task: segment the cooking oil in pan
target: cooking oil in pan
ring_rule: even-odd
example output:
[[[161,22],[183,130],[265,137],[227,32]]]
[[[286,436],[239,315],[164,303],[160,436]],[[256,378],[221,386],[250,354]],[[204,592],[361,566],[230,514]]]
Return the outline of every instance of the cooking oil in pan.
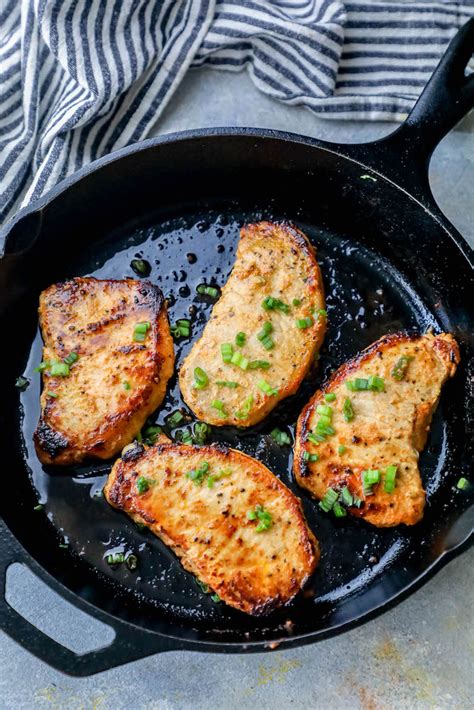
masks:
[[[317,368],[308,376],[297,394],[279,405],[262,424],[245,431],[229,427],[213,428],[209,441],[225,443],[260,459],[301,498],[308,522],[320,541],[322,552],[321,562],[304,593],[299,595],[289,609],[275,613],[287,620],[289,615],[303,628],[306,619],[331,612],[335,600],[356,594],[387,569],[408,547],[411,533],[401,530],[378,530],[349,516],[341,521],[323,514],[315,503],[295,483],[291,474],[292,454],[290,446],[279,447],[269,436],[275,425],[293,435],[297,416],[312,393],[337,366],[382,335],[402,329],[426,330],[437,325],[432,315],[388,262],[342,235],[333,234],[311,224],[295,221],[316,246],[325,286],[329,328]],[[36,457],[31,439],[39,416],[39,375],[32,371],[41,359],[41,340],[39,332],[32,346],[26,374],[32,383],[22,397],[24,409],[23,430],[26,462],[46,516],[58,532],[58,539],[103,579],[164,613],[225,630],[236,616],[242,626],[242,616],[203,593],[191,575],[184,571],[172,552],[149,532],[140,530],[126,516],[108,507],[101,492],[111,465],[105,462],[67,468],[42,467]],[[108,236],[91,257],[79,256],[76,274],[108,278],[138,277],[131,265],[134,259],[145,260],[150,266],[148,279],[160,287],[168,301],[170,323],[184,317],[191,320],[191,339],[180,339],[175,345],[177,369],[212,313],[213,299],[198,294],[195,287],[204,282],[223,287],[233,266],[240,227],[246,222],[283,217],[261,210],[246,211],[209,209],[200,213],[190,212],[137,227],[129,227]],[[442,416],[435,415],[430,445],[422,457],[423,476],[430,481],[430,494],[435,496],[446,444]],[[179,407],[186,415],[185,427],[196,420],[181,399],[176,374],[170,381],[166,398],[152,419],[166,428],[166,418]],[[124,562],[108,564],[113,554],[123,555]],[[125,561],[131,556],[137,559],[134,568]],[[168,432],[175,438],[183,427]]]

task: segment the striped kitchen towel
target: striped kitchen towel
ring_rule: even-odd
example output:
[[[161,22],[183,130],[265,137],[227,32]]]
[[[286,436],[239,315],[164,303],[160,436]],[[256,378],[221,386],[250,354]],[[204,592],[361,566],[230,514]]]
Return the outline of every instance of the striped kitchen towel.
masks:
[[[98,157],[146,137],[188,69],[205,65],[222,70],[239,71],[245,68],[257,88],[281,102],[304,105],[319,115],[336,118],[401,120],[413,104],[456,30],[474,14],[474,0],[449,1],[339,0],[0,0],[0,223],[13,215],[20,207],[44,193],[63,178]]]

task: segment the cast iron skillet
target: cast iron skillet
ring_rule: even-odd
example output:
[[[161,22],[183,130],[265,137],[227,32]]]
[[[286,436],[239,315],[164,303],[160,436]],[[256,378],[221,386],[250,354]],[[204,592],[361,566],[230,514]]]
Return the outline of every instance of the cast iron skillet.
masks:
[[[2,481],[0,569],[3,585],[8,566],[16,560],[25,564],[66,599],[114,628],[116,636],[111,646],[79,656],[45,636],[10,607],[2,594],[0,615],[1,627],[34,654],[64,672],[83,676],[163,650],[183,648],[208,651],[252,651],[300,645],[336,634],[368,619],[401,600],[468,545],[472,523],[471,494],[455,487],[460,476],[470,477],[469,363],[474,349],[471,304],[473,282],[470,249],[435,205],[428,186],[427,169],[432,149],[474,104],[474,77],[464,76],[474,45],[473,20],[459,32],[405,124],[388,138],[368,145],[335,145],[280,132],[251,129],[222,129],[194,131],[147,141],[95,162],[22,211],[4,232],[5,248],[0,267],[4,373],[1,437],[4,466]],[[330,327],[317,371],[261,425],[243,433],[231,428],[213,432],[212,441],[225,441],[260,458],[301,497],[308,520],[322,544],[322,561],[307,589],[290,607],[258,620],[213,602],[154,535],[141,533],[125,516],[110,509],[98,494],[110,467],[108,463],[58,470],[40,467],[30,441],[38,416],[39,376],[32,371],[42,356],[36,314],[39,291],[52,282],[82,274],[116,277],[131,276],[130,261],[136,254],[151,261],[151,277],[169,298],[171,321],[193,312],[193,338],[200,333],[212,305],[196,295],[195,286],[203,280],[223,284],[232,265],[240,225],[263,218],[294,220],[316,244],[325,282]],[[291,478],[291,449],[277,447],[268,435],[276,424],[290,431],[307,397],[336,366],[386,332],[404,328],[422,331],[428,328],[453,332],[461,345],[462,364],[455,378],[446,386],[421,463],[428,503],[424,520],[412,529],[377,530],[356,519],[339,520],[323,515]],[[133,550],[140,559],[135,573],[123,565],[112,571],[103,558],[110,549]],[[174,378],[157,422],[182,404]],[[21,396],[13,384],[17,375],[24,373],[32,382]],[[178,363],[191,345],[185,340],[177,346]],[[39,500],[45,508],[34,511]]]

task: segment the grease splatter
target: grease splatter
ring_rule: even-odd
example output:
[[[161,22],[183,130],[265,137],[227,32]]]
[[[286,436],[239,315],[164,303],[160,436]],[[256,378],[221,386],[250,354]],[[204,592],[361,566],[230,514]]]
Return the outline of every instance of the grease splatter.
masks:
[[[283,683],[290,672],[302,666],[301,661],[293,660],[288,660],[286,661],[282,661],[278,663],[270,665],[261,664],[259,668],[259,672],[257,681],[257,685],[264,686],[262,685],[267,685],[273,682]]]

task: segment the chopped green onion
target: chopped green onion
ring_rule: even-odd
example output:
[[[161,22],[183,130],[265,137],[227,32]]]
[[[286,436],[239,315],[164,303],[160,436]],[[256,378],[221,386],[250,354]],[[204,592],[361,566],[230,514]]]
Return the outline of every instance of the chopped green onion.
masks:
[[[265,336],[261,341],[262,346],[267,350],[269,350],[273,349],[275,344],[273,340],[270,336]]]
[[[176,411],[172,413],[168,418],[167,416],[167,424],[172,428],[173,428],[177,426],[184,420],[184,416],[181,411],[177,410]]]
[[[276,428],[271,431],[270,435],[273,440],[280,446],[287,445],[291,445],[291,439],[289,435],[285,432],[279,429],[280,428]]]
[[[342,455],[343,454],[344,454],[346,450],[346,446],[344,445],[339,445],[338,448],[338,454]]]
[[[327,417],[321,417],[319,421],[317,422],[316,427],[317,433],[321,434],[325,436],[330,436],[335,434],[335,430],[330,424],[326,423]]]
[[[113,565],[122,564],[125,560],[125,556],[123,552],[116,552],[110,554],[106,556],[106,560],[107,564],[112,566]]]
[[[151,327],[151,323],[147,321],[145,322],[140,322],[136,324],[134,329],[133,340],[136,342],[142,342],[145,340],[147,332]]]
[[[221,400],[216,399],[212,401],[211,406],[219,412],[221,417],[222,418],[226,417],[226,412],[222,400]]]
[[[212,298],[217,298],[219,294],[219,292],[218,288],[204,284],[201,284],[197,286],[197,292],[202,295],[206,295],[211,297]]]
[[[466,478],[462,477],[457,481],[456,487],[460,490],[467,490],[469,487],[469,482]]]
[[[353,497],[348,487],[346,486],[342,489],[341,494],[341,498],[343,503],[347,506],[352,506],[353,502]]]
[[[317,311],[317,315],[323,318],[327,318],[327,311],[324,309],[318,309]]]
[[[370,376],[368,379],[364,378],[356,378],[351,381],[347,381],[346,384],[347,388],[352,391],[358,391],[369,390],[383,392],[384,390],[384,380],[377,376]]]
[[[193,438],[195,443],[199,445],[203,445],[211,431],[211,427],[207,423],[203,422],[196,422],[193,427]]]
[[[254,398],[253,395],[249,395],[244,401],[242,405],[241,409],[235,412],[235,417],[239,419],[246,419],[249,413],[254,402]]]
[[[177,326],[172,326],[170,329],[172,336],[177,340],[182,337],[186,338],[190,337],[190,329],[188,328],[182,327],[175,325]]]
[[[137,490],[140,495],[146,492],[150,487],[150,485],[154,485],[156,483],[151,479],[149,479],[143,476],[139,476],[136,480],[136,486]]]
[[[229,468],[224,468],[226,469],[221,469],[218,473],[211,475],[208,476],[207,481],[208,488],[213,488],[215,482],[220,480],[223,478],[229,477],[233,471]]]
[[[346,386],[349,390],[354,391],[360,391],[368,389],[368,380],[365,378],[355,378],[354,380],[350,380],[346,382]]]
[[[353,407],[350,398],[346,398],[344,402],[342,411],[343,413],[344,421],[349,422],[353,420],[355,415]]]
[[[247,511],[247,516],[248,520],[253,521],[258,519],[259,521],[255,531],[259,533],[267,530],[271,528],[273,521],[271,514],[266,510],[264,508],[261,504],[257,504],[254,510]]]
[[[197,485],[201,486],[205,478],[209,471],[209,462],[204,462],[196,469],[194,469],[186,473],[186,477],[193,481]]]
[[[36,512],[43,510],[44,506],[43,504],[36,504],[38,505],[34,506],[34,511],[38,511]]]
[[[314,453],[310,453],[304,450],[303,455],[303,459],[308,462],[312,463],[316,462],[320,459],[319,458],[318,454]]]
[[[30,382],[28,379],[23,376],[18,376],[15,382],[15,387],[19,389],[23,393],[27,388],[29,386]]]
[[[364,495],[372,495],[373,493],[372,486],[380,482],[380,471],[368,469],[362,472],[361,477],[362,477],[363,489]]]
[[[331,426],[332,418],[331,416],[324,415],[320,415],[320,417],[317,423],[316,428],[322,431],[326,431],[327,427]]]
[[[142,436],[144,442],[148,445],[153,445],[156,441],[158,437],[162,432],[162,428],[159,426],[149,426],[143,430]]]
[[[195,381],[192,386],[197,389],[204,389],[209,383],[209,379],[205,371],[199,367],[194,368],[194,375]]]
[[[48,361],[43,361],[35,368],[35,372],[43,372],[52,364]]]
[[[301,300],[296,298],[292,301],[293,306],[297,307],[301,305]]]
[[[247,370],[249,365],[249,360],[245,357],[239,352],[235,351],[232,355],[230,362],[244,370]]]
[[[368,388],[369,390],[383,392],[384,390],[384,382],[383,378],[376,376],[370,376],[368,380]]]
[[[319,505],[325,512],[329,512],[332,509],[338,498],[338,493],[334,489],[328,488],[322,500],[320,501]]]
[[[221,344],[221,351],[222,359],[224,363],[230,363],[232,358],[233,352],[233,346],[229,343],[225,343]]]
[[[208,594],[210,590],[210,587],[205,583],[196,577],[196,582],[199,587],[203,593]]]
[[[301,319],[297,319],[295,322],[297,328],[302,329],[306,329],[311,326],[312,326],[314,322],[310,315],[306,317]]]
[[[273,326],[271,322],[267,321],[262,324],[262,329],[257,335],[258,340],[262,341],[267,336],[272,332],[273,332]]]
[[[339,502],[336,501],[333,506],[332,510],[334,514],[337,518],[346,516],[347,514],[345,508],[341,506]]]
[[[133,259],[130,265],[132,269],[137,275],[142,276],[148,276],[151,272],[151,266],[149,262],[143,259]]]
[[[275,299],[270,296],[268,296],[263,300],[262,304],[262,308],[265,310],[272,310],[274,309],[274,305]]]
[[[333,413],[332,407],[331,407],[327,405],[318,405],[316,409],[317,413],[324,416],[328,417],[330,422],[332,417]]]
[[[134,332],[142,334],[146,334],[149,328],[151,327],[150,322],[144,321],[146,322],[140,322],[135,325],[135,327]]]
[[[79,358],[78,354],[72,351],[62,362],[58,360],[46,361],[41,362],[39,366],[34,369],[38,372],[43,372],[50,367],[50,376],[68,376],[70,373],[70,366],[76,362]],[[18,378],[17,382],[25,380],[28,383],[25,387],[30,383],[24,378]]]
[[[362,174],[364,175],[360,175],[360,179],[366,180],[370,180],[374,182],[377,182],[377,180],[376,178],[372,176],[367,174]]]
[[[61,362],[52,362],[50,372],[51,376],[59,376],[64,377],[70,375],[70,369],[68,364]]]
[[[129,554],[126,559],[125,561],[126,565],[130,571],[133,571],[137,569],[138,564],[138,560],[137,556],[133,554]]]
[[[181,337],[189,337],[191,332],[191,324],[190,320],[186,319],[179,319],[174,326],[171,327],[171,332],[174,338],[177,339]]]
[[[265,515],[268,517],[261,518],[256,528],[256,532],[259,533],[263,532],[269,529],[272,525],[272,519],[270,514],[265,511]]]
[[[246,340],[246,334],[243,332],[238,332],[235,338],[236,345],[240,347],[241,347],[245,344]]]
[[[59,395],[51,391],[47,391],[46,394],[50,397],[55,398],[59,397],[57,396]]]
[[[125,390],[127,390],[127,391],[131,389],[131,386],[129,382],[127,381],[123,381],[123,383],[122,383]]]
[[[213,602],[217,603],[221,601],[220,596],[216,594],[212,594],[211,597],[210,597]]]
[[[270,365],[270,362],[263,360],[253,360],[255,361],[250,361],[249,365],[249,369],[269,369]]]
[[[68,356],[63,359],[63,362],[70,366],[71,365],[75,363],[79,358],[78,354],[74,352],[71,352]]]
[[[262,303],[262,308],[265,310],[278,310],[284,313],[288,313],[290,311],[290,307],[279,299],[274,297],[269,296],[264,299]]]
[[[240,386],[238,382],[232,381],[217,380],[215,383],[216,385],[230,388],[234,388],[234,389]]]
[[[381,475],[379,470],[369,469],[363,472],[364,478],[364,485],[373,485],[380,482]]]
[[[307,440],[317,445],[318,445],[326,440],[326,436],[323,434],[316,432],[310,432],[307,436]]]
[[[395,488],[395,481],[398,467],[395,465],[391,465],[386,468],[384,480],[384,491],[387,493],[392,493]]]
[[[193,442],[193,437],[191,431],[187,428],[177,433],[180,435],[176,437],[178,441],[181,441],[181,443],[187,445],[191,445],[195,442]]]
[[[275,388],[270,385],[263,379],[260,379],[257,384],[260,390],[269,396],[276,396],[278,393],[278,388]]]
[[[391,372],[392,378],[398,381],[404,380],[407,372],[410,361],[413,360],[413,356],[406,356],[402,355],[396,362]]]
[[[336,400],[336,394],[332,393],[328,393],[324,395],[324,398],[326,402],[332,402]]]

